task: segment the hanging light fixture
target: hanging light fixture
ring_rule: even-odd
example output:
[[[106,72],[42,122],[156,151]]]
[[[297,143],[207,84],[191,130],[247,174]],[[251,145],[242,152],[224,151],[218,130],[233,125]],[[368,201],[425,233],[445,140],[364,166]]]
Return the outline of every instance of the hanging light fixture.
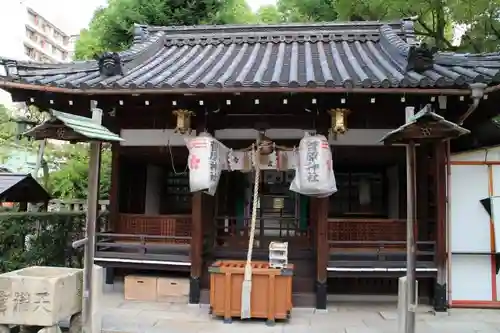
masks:
[[[328,114],[329,113],[331,117],[331,121],[330,134],[336,138],[338,134],[344,134],[348,131],[347,124],[347,116],[350,112],[350,110],[349,109],[341,108],[335,108],[337,109],[332,109],[328,110]]]
[[[194,116],[195,114],[194,112],[184,109],[178,109],[180,110],[175,110],[171,113],[177,117],[176,127],[173,133],[187,134],[191,134],[192,131],[191,126],[191,116]]]

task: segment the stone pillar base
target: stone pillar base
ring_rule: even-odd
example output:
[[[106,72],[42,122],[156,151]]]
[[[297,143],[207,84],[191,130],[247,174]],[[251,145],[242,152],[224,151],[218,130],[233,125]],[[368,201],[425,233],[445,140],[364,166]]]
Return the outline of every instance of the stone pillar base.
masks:
[[[198,277],[190,277],[189,299],[189,304],[199,304],[200,302],[200,278]]]
[[[434,295],[434,300],[433,304],[435,312],[446,312],[448,308],[446,283],[442,284],[437,283],[435,284]]]
[[[114,284],[115,276],[115,269],[112,267],[106,267],[105,270],[105,284],[109,285],[113,285]]]
[[[316,309],[324,310],[327,309],[327,283],[326,281],[322,282],[317,281],[316,284]]]

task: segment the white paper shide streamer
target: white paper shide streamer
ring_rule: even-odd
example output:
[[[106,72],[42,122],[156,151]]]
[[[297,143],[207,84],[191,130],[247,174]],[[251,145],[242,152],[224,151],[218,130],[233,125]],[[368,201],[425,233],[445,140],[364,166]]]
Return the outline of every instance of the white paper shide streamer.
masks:
[[[337,192],[337,188],[333,168],[332,153],[328,141],[324,135],[311,135],[307,134],[301,140],[299,144],[295,176],[290,186],[290,190],[304,195],[316,197],[327,197]]]

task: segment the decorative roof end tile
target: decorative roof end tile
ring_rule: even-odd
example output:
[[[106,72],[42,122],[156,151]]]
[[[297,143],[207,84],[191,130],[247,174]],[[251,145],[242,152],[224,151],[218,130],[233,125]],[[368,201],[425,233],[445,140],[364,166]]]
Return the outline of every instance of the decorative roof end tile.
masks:
[[[123,74],[121,59],[119,54],[115,52],[106,52],[97,59],[99,66],[99,70],[102,75],[108,77],[119,75]]]
[[[4,76],[15,77],[19,76],[17,62],[14,60],[7,59],[9,60],[3,60],[3,65],[5,73],[4,73],[0,74],[1,77],[4,74],[6,75]],[[0,66],[2,65],[1,63]]]
[[[149,37],[149,34],[148,25],[134,24],[133,35],[133,43],[136,44],[142,43],[146,41]]]
[[[417,46],[410,46],[408,54],[406,72],[413,71],[418,73],[422,73],[433,68],[434,62],[434,56],[437,51],[436,47],[429,48],[426,43],[422,43],[421,45]]]

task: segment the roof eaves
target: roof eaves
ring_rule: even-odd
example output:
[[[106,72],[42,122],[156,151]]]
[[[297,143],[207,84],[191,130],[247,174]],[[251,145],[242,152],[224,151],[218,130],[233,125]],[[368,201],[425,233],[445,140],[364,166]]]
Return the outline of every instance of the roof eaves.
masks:
[[[58,111],[54,110],[51,110],[52,115],[76,132],[86,137],[103,141],[116,141],[114,142],[124,141],[120,136],[110,131],[105,127],[101,125],[96,123],[90,118],[79,116]]]
[[[58,123],[61,124],[80,135],[84,138],[90,140],[94,140],[106,142],[115,142],[124,141],[120,136],[110,131],[105,127],[96,123],[90,118],[75,115],[53,110],[51,110],[52,118],[33,128],[22,134],[24,135],[38,137],[37,133],[46,131],[50,128]],[[47,136],[47,134],[42,134],[43,138],[52,138],[57,139],[58,137]],[[80,137],[75,141],[82,141]],[[61,130],[57,127],[57,131]]]

